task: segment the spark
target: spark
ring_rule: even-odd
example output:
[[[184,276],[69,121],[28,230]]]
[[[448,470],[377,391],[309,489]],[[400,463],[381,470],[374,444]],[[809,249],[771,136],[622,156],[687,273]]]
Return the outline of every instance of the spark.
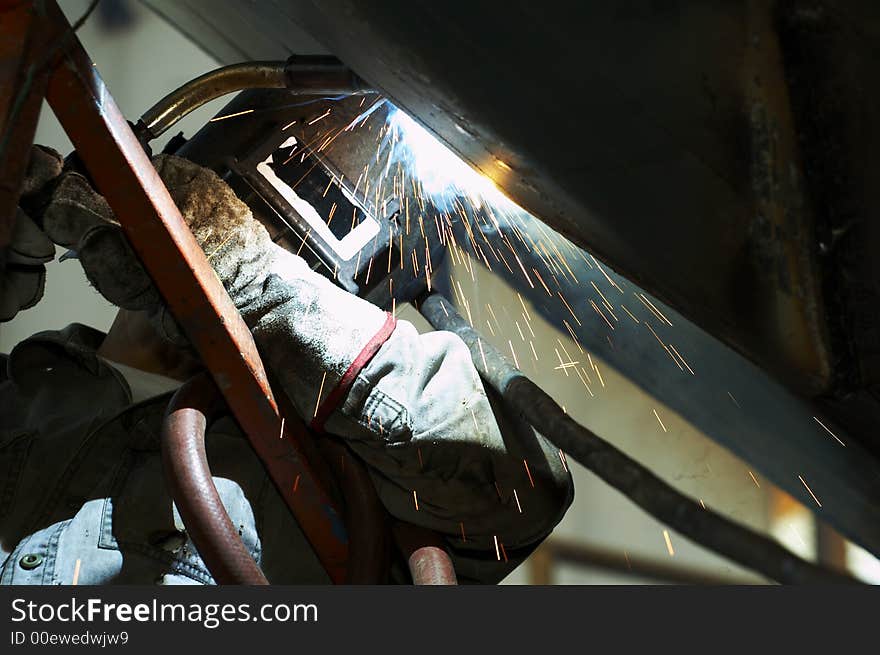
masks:
[[[300,474],[297,474],[293,486],[293,492],[297,491],[298,486],[301,476]]]
[[[528,311],[521,295],[517,291],[517,296],[522,306],[524,313],[528,322],[532,319],[529,315]]]
[[[691,374],[695,376],[694,372],[685,359],[680,354],[672,343],[667,344],[677,356]]]
[[[466,542],[466,538],[465,533],[463,522],[460,522],[460,529],[462,537],[462,541],[465,542]]]
[[[520,366],[511,340],[508,340],[509,346],[514,359],[515,367],[519,370]]]
[[[630,317],[637,325],[641,322],[626,308],[626,306],[621,303],[620,306]]]
[[[279,439],[283,438],[284,433],[285,421],[285,417],[282,417],[281,420],[279,435]]]
[[[684,370],[681,365],[664,342],[661,340],[649,322],[645,322],[646,327],[649,329],[655,338],[665,350],[669,356],[680,370]]]
[[[499,544],[497,535],[493,535],[496,553],[496,557],[499,562],[501,560],[501,556],[499,548]]]
[[[654,309],[648,303],[646,299],[643,294],[638,294],[634,292],[633,293],[636,297],[649,311],[655,317],[662,322],[666,322],[662,316]]]
[[[670,557],[674,557],[674,551],[668,531],[664,529],[663,532],[664,537],[668,552]]]
[[[296,121],[298,120],[294,120],[292,121],[281,128],[281,131],[284,131],[291,127],[298,122]]]
[[[322,379],[317,398],[315,409],[313,414],[313,418],[317,417],[317,413],[319,408],[324,384],[326,379],[327,371],[325,370],[323,374]]]
[[[605,296],[598,287],[595,283],[595,282],[591,280],[591,284],[593,287],[597,292],[605,303],[606,305],[610,305],[610,304]]]
[[[526,316],[524,312],[522,315],[524,319],[526,325],[530,333],[533,338],[537,338],[530,324],[529,320]]]
[[[814,420],[823,428],[843,446],[846,447],[846,444],[842,440],[838,438],[836,434],[829,429],[818,417],[814,416]]]
[[[659,309],[642,293],[638,295],[647,303],[654,313],[660,317],[662,321],[669,325],[671,328],[673,325],[669,319],[665,317]]]
[[[514,487],[513,491],[515,499],[519,513],[523,513],[523,512],[518,496],[516,489]]]
[[[567,368],[564,363],[560,354],[559,353],[558,349],[554,348],[555,353],[557,354],[557,358],[559,359],[560,365],[559,367],[556,367],[556,370],[562,370],[565,374],[567,378],[569,376]]]
[[[597,267],[610,284],[615,288],[621,293],[623,293],[623,291],[608,275],[593,255],[590,255]]]
[[[536,276],[541,283],[548,295],[552,297],[552,294],[549,289],[547,285],[538,271],[534,268],[532,268],[533,274],[534,272]]]
[[[327,116],[331,113],[331,109],[327,109],[323,114],[308,122],[309,127],[310,126],[326,117]]]
[[[573,317],[579,326],[582,325],[580,321],[569,304],[562,295],[561,292],[557,292],[557,294]]]
[[[599,379],[602,388],[605,388],[605,385],[604,380],[599,369],[597,365],[593,364],[593,367]]]
[[[748,472],[751,478],[756,485],[759,489],[761,488],[759,483],[755,476],[750,469]]]
[[[728,396],[729,396],[735,405],[739,408],[741,408],[740,404],[738,402],[731,392],[727,391]]]
[[[823,506],[806,482],[802,476],[798,475],[798,477],[804,486],[810,494],[819,507],[820,508]]]
[[[73,575],[72,586],[77,586],[80,573],[81,565],[81,559],[76,559],[75,566]]]
[[[701,499],[699,499],[699,502],[702,508],[705,510],[707,509],[705,504],[703,500]]]
[[[592,299],[588,300],[596,312],[600,315],[607,325],[613,330],[615,329],[613,325],[607,318],[601,310]]]
[[[558,455],[561,462],[566,473],[570,472],[569,471],[565,455],[561,449],[558,450]]]
[[[419,511],[419,508],[417,494],[416,490],[413,490],[412,492],[416,511]]]
[[[484,368],[484,370],[488,372],[489,370],[483,348],[481,339],[478,339],[478,345],[480,352]]]
[[[535,484],[526,459],[523,459],[523,463],[530,483],[533,489],[535,486]]]
[[[656,410],[657,409],[652,409],[653,412],[660,425],[664,432],[668,432],[668,430],[667,429]]]
[[[254,109],[249,109],[227,115],[219,116],[210,119],[209,122],[215,122],[223,120],[230,118],[236,117],[254,112]]]

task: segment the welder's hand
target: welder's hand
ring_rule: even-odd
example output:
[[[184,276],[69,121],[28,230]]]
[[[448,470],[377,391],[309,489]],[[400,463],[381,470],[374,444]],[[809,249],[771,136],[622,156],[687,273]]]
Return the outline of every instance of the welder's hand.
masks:
[[[5,253],[5,266],[0,281],[0,322],[6,322],[15,317],[19,311],[32,307],[42,298],[46,277],[45,264],[54,258],[55,250],[54,245],[23,208],[37,203],[37,196],[61,173],[62,163],[61,156],[54,150],[40,146],[33,146],[23,182],[19,205],[16,209],[10,244]]]
[[[53,241],[75,251],[91,284],[107,299],[117,306],[133,310],[146,310],[165,336],[177,343],[186,343],[178,327],[165,308],[160,295],[134,252],[104,197],[97,193],[83,176],[75,172],[68,172],[63,175],[44,214],[45,229]],[[264,227],[253,218],[248,208],[214,172],[181,158],[169,155],[158,155],[153,163],[185,220],[215,271],[239,309],[246,298],[242,296],[243,287],[252,283],[267,266],[266,261],[271,240]]]

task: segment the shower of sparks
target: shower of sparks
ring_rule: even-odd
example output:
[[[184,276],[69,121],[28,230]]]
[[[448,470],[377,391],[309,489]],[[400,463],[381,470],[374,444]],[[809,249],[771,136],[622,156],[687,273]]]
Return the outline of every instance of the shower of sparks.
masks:
[[[798,475],[799,480],[800,480],[820,509],[822,507],[821,503],[807,483],[802,476]]]
[[[210,119],[209,122],[215,122],[248,114],[254,112],[254,109],[249,109],[238,112],[221,116],[217,116]]]
[[[668,431],[662,420],[656,410],[657,409],[652,409],[653,412],[657,420],[664,432],[664,433],[668,432]]]
[[[846,444],[819,419],[818,417],[814,416],[814,420],[832,436],[842,446],[846,447]]]
[[[629,321],[639,327],[632,331],[658,344],[675,365],[675,375],[695,376],[695,369],[684,357],[689,344],[674,345],[673,322],[650,297],[620,280],[594,257],[521,210],[500,192],[493,179],[501,181],[518,174],[516,161],[491,154],[483,161],[473,162],[485,176],[460,159],[414,120],[381,99],[363,106],[359,113],[341,130],[329,126],[330,109],[307,122],[313,129],[308,146],[304,143],[290,151],[289,158],[304,156],[308,147],[312,152],[329,153],[342,133],[356,132],[377,144],[374,155],[371,149],[362,171],[351,171],[349,185],[370,211],[382,211],[392,199],[398,202],[398,236],[390,230],[376,237],[388,243],[388,255],[363,263],[367,280],[399,270],[397,275],[419,278],[430,286],[438,283],[431,261],[437,262],[436,242],[445,248],[447,262],[456,272],[451,285],[451,298],[469,325],[484,333],[500,350],[508,350],[515,366],[554,374],[561,381],[574,384],[578,394],[601,400],[603,393],[590,387],[607,385],[588,348],[601,358],[603,349],[626,350]],[[480,297],[477,274],[480,270],[505,271],[523,293],[506,305],[492,297],[490,304]],[[560,318],[565,327],[555,345],[538,339],[548,309]],[[481,338],[476,365],[485,373],[491,372]],[[523,488],[525,479],[501,482],[511,489],[519,512],[523,511],[515,484]],[[321,183],[325,196],[334,184],[341,186],[341,171]],[[334,207],[324,217],[326,223],[350,220]],[[393,291],[401,289],[399,276],[388,290],[394,313],[398,309]],[[587,328],[598,333],[596,339],[582,344],[578,337]],[[497,534],[494,538],[497,559],[507,558]],[[522,460],[530,487],[536,486],[528,461]],[[314,415],[318,412],[327,372],[323,374]],[[669,433],[656,408],[651,410],[664,433]],[[668,531],[663,533],[670,556],[675,556]],[[570,471],[562,449],[557,454],[564,470]],[[420,469],[424,468],[423,452],[416,450]],[[469,407],[476,430],[481,430],[473,409]],[[413,491],[414,507],[419,510],[417,492]],[[353,230],[357,225],[357,212],[351,218]],[[817,422],[844,445],[817,417]],[[460,523],[461,537],[465,541],[464,523]],[[749,470],[752,480],[760,488],[757,477]],[[739,402],[727,391],[732,402],[739,408]],[[449,316],[445,303],[440,308]]]
[[[76,559],[72,582],[72,586],[77,586],[81,568],[81,559]]]

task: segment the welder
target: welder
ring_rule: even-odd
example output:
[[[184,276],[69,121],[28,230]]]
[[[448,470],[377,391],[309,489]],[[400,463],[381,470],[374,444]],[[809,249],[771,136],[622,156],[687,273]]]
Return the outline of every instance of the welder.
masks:
[[[0,577],[3,584],[214,583],[174,505],[164,482],[159,446],[161,420],[174,389],[203,367],[126,240],[108,205],[82,174],[65,168],[60,155],[46,148],[34,147],[21,199],[3,294],[4,321],[42,296],[43,264],[51,259],[56,243],[78,259],[93,287],[120,309],[108,334],[79,324],[37,334],[16,346],[8,357],[6,378],[0,385]],[[574,496],[570,476],[556,449],[537,436],[538,456],[518,451],[509,421],[495,399],[488,397],[462,340],[448,332],[418,333],[414,326],[337,287],[295,255],[274,244],[249,209],[215,173],[178,157],[160,154],[153,163],[206,256],[251,331],[265,363],[311,432],[339,437],[366,464],[380,501],[393,518],[440,533],[461,582],[497,582],[521,562],[561,519]],[[219,495],[244,544],[271,583],[321,583],[329,578],[254,451],[231,416],[211,423],[205,441]]]

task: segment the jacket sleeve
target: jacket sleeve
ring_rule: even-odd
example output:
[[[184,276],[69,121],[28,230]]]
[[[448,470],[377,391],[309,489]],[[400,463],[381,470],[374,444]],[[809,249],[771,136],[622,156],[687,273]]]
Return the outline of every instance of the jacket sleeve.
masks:
[[[397,518],[445,534],[460,577],[493,583],[508,573],[554,528],[573,499],[572,483],[563,458],[548,443],[516,419],[499,397],[489,398],[463,341],[449,331],[419,334],[409,321],[395,321],[379,308],[339,288],[307,267],[301,259],[277,247],[272,254],[269,276],[241,309],[265,358],[306,424],[343,438],[367,464],[384,506]]]

